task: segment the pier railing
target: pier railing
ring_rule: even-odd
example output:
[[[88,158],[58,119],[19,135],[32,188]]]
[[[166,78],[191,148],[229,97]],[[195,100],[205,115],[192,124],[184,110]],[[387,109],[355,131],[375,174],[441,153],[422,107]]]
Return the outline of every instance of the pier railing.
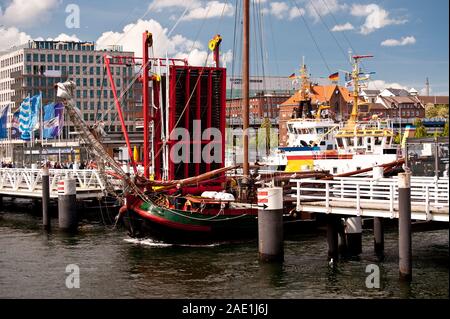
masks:
[[[40,198],[42,195],[42,169],[21,169],[0,168],[0,194],[5,196],[30,197]],[[57,169],[49,169],[50,185],[50,198],[57,198],[58,194],[57,190],[58,186],[58,182],[67,178],[72,178],[76,180],[77,198],[88,198],[102,196],[105,190],[104,178],[103,180],[98,171],[94,170]]]
[[[297,185],[293,188],[296,192],[293,196],[296,200],[296,211],[314,212],[319,213],[377,217],[398,218],[398,178],[383,178],[379,179],[367,178],[347,177],[330,180],[296,179],[290,181]],[[440,221],[449,222],[449,182],[447,178],[437,179],[433,177],[411,177],[411,211],[413,220]]]

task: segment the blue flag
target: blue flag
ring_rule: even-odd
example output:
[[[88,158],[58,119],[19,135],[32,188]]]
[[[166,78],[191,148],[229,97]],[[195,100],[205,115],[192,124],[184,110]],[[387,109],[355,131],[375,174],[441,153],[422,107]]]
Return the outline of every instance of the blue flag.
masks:
[[[27,97],[22,103],[20,107],[19,130],[22,134],[21,135],[21,140],[30,140],[32,132],[33,132],[37,129],[39,121],[39,114],[41,106],[41,95],[36,95],[32,97]]]
[[[44,125],[43,129],[44,135],[42,136],[46,139],[53,139],[59,136],[62,128],[63,127],[64,117],[63,115],[64,107],[61,103],[52,103],[44,106]]]
[[[0,139],[7,139],[8,137],[7,122],[8,124],[8,114],[9,106],[5,106],[1,111],[0,109]]]
[[[13,114],[11,126],[11,139],[20,139],[21,135],[21,133],[19,129],[19,125],[20,111],[18,111]]]

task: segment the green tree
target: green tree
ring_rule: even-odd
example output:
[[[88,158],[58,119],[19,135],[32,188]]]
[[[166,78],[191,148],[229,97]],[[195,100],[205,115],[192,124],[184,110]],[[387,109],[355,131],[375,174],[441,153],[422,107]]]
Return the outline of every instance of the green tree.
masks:
[[[444,137],[448,137],[449,135],[449,124],[448,120],[447,120],[444,127],[442,135]]]
[[[420,138],[427,137],[427,131],[423,123],[420,119],[417,119],[414,123],[415,129],[416,127],[415,134],[414,138]]]

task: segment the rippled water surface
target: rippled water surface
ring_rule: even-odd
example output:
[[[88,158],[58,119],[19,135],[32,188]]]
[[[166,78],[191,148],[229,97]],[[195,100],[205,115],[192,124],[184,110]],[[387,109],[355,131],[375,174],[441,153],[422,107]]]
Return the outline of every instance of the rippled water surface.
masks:
[[[333,270],[326,262],[327,242],[324,232],[290,235],[285,242],[285,262],[281,265],[260,264],[257,259],[257,242],[225,243],[197,246],[176,246],[149,240],[139,241],[130,239],[125,232],[90,224],[83,225],[77,236],[62,235],[56,228],[51,234],[46,234],[39,225],[40,220],[27,214],[8,213],[2,212],[0,216],[0,298],[448,298],[448,273],[449,269],[448,230],[413,233],[413,281],[409,286],[398,281],[398,257],[397,234],[394,228],[386,234],[386,259],[380,263],[373,254],[372,234],[369,230],[364,232],[363,253],[358,260],[341,260]],[[366,276],[365,269],[368,264],[378,264],[381,271],[381,289],[369,289],[365,287]],[[80,289],[67,289],[65,283],[67,275],[65,271],[68,264],[77,264],[80,268]]]

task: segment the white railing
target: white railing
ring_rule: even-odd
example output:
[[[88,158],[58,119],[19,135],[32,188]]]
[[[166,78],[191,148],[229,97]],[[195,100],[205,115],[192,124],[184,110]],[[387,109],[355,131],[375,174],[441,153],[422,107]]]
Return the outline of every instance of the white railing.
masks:
[[[22,169],[0,168],[0,193],[4,195],[19,195],[35,197],[40,197],[42,193],[42,169]],[[103,193],[105,189],[104,182],[100,176],[98,171],[94,170],[56,169],[49,169],[50,189],[50,197],[57,197],[57,190],[58,182],[67,178],[72,178],[76,180],[77,192],[84,193]]]
[[[349,177],[344,178],[336,178],[332,180],[323,180],[303,179],[290,180],[297,185],[292,189],[296,190],[295,196],[297,205],[296,210],[300,211],[304,210],[306,206],[310,209],[314,209],[314,204],[318,207],[316,212],[332,213],[338,210],[343,211],[343,207],[349,208],[356,216],[361,216],[363,211],[379,211],[391,218],[398,217],[398,178],[384,178],[380,179]],[[449,179],[436,179],[432,177],[411,177],[411,199],[412,213],[424,220],[436,220],[434,214],[448,215],[444,219],[448,222],[449,192]]]

